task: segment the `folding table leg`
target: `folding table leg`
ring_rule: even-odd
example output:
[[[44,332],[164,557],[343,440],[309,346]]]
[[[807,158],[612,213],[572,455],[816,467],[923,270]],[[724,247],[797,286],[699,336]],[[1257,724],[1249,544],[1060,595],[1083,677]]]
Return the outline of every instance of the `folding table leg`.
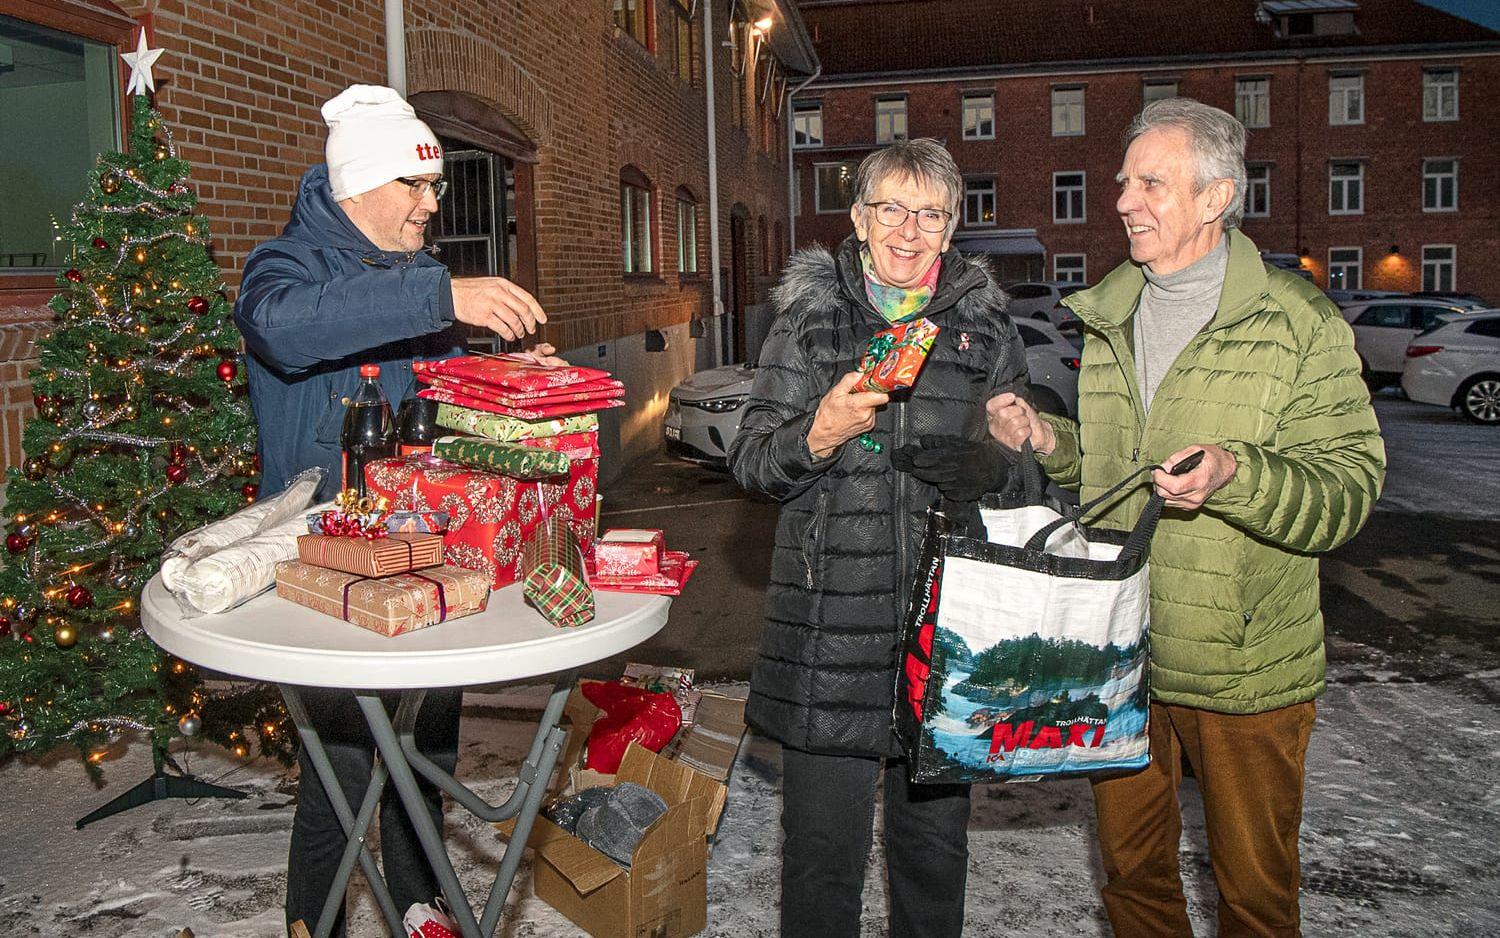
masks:
[[[365,833],[377,808],[386,779],[386,768],[378,763],[374,768],[357,817],[351,812],[341,786],[295,686],[282,683],[279,688],[320,781],[346,835],[347,843],[323,910],[314,938],[329,938],[339,905],[343,902],[353,864],[353,858],[357,856],[371,891],[393,935],[403,935],[402,915],[397,911],[378,866],[365,843]]]

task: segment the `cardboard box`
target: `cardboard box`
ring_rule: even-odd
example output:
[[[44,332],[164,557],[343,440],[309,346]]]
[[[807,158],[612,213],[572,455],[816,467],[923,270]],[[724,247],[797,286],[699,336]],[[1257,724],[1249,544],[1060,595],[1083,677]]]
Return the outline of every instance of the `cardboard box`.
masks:
[[[535,894],[596,938],[685,938],[706,928],[706,865],[709,843],[727,802],[727,779],[744,732],[744,700],[706,692],[699,704],[698,718],[660,755],[631,742],[616,775],[610,776],[581,768],[581,756],[590,730],[600,711],[575,688],[564,711],[572,727],[559,763],[558,794],[625,781],[646,786],[664,798],[669,808],[648,830],[636,850],[628,870],[539,815],[528,843],[534,852],[533,879]],[[508,834],[514,822],[505,822],[499,827]]]

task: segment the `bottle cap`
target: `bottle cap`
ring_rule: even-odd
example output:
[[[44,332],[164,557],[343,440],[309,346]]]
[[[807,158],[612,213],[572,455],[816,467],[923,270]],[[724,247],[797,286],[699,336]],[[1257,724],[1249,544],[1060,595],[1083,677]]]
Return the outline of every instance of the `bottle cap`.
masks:
[[[361,377],[378,377],[380,373],[380,366],[376,364],[364,364],[359,366],[359,373]]]

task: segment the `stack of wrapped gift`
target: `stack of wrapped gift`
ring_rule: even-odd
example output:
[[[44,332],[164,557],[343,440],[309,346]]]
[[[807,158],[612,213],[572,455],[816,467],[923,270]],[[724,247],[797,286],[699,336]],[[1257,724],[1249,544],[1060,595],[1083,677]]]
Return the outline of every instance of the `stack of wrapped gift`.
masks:
[[[437,513],[391,515],[373,499],[359,499],[352,489],[339,496],[337,509],[308,516],[309,534],[297,538],[299,560],[281,562],[276,571],[276,591],[281,597],[390,637],[484,610],[490,587],[485,575],[443,563],[443,518]]]
[[[518,356],[469,356],[412,365],[417,376],[426,386],[418,396],[439,401],[437,424],[456,433],[435,440],[431,456],[412,456],[376,461],[367,466],[366,479],[370,492],[390,498],[397,510],[446,511],[450,519],[443,552],[447,563],[483,572],[496,589],[523,579],[522,550],[543,519],[550,517],[568,527],[585,557],[591,555],[596,531],[595,499],[598,474],[597,410],[622,405],[623,385],[603,370],[578,367],[543,367]]]
[[[663,532],[656,529],[614,529],[605,533],[596,543],[594,560],[589,570],[589,582],[596,590],[679,595],[698,563],[684,552],[665,550]]]

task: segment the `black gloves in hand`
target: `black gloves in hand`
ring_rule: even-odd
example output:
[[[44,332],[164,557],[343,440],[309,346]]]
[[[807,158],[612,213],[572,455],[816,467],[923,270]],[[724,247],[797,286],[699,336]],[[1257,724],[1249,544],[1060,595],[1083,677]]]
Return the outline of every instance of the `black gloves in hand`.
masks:
[[[974,502],[984,494],[1002,488],[1015,456],[994,440],[971,441],[952,436],[927,434],[922,436],[917,444],[904,446],[892,452],[891,461],[893,467],[937,488],[945,499],[956,502]]]

